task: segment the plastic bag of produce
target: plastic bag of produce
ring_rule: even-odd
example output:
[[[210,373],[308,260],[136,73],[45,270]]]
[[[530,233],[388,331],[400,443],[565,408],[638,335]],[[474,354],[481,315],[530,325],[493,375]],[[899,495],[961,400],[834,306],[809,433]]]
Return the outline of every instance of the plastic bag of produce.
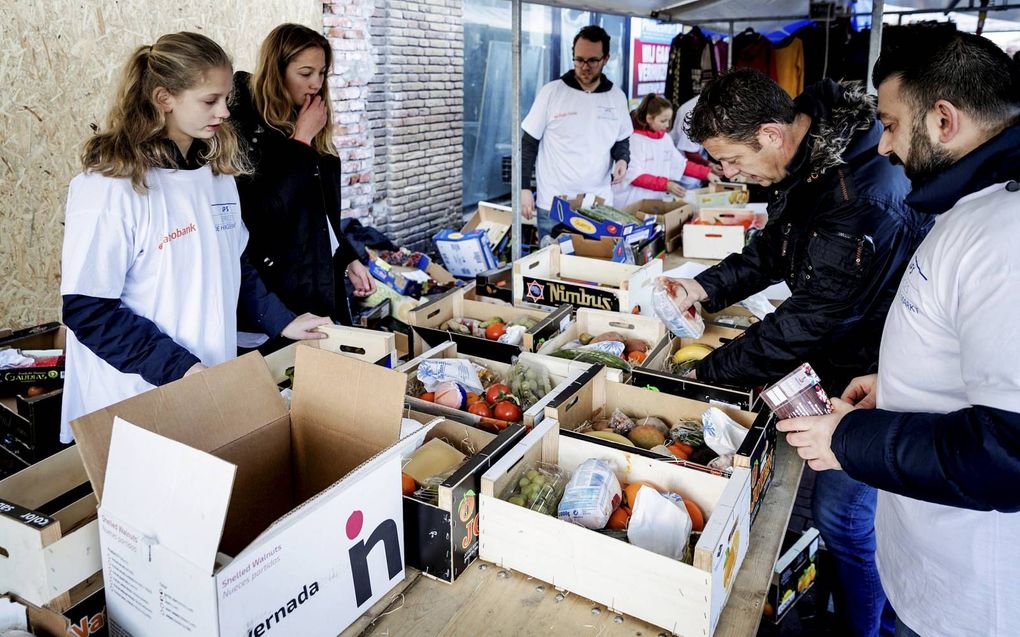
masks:
[[[470,392],[482,393],[484,388],[479,378],[475,364],[465,359],[428,359],[421,361],[417,371],[417,377],[422,383],[427,391],[435,391],[436,387],[446,382],[453,382],[460,385]]]
[[[748,431],[717,407],[711,407],[703,413],[702,419],[704,438],[705,443],[720,456],[733,455],[741,445]]]
[[[622,357],[626,345],[620,341],[600,341],[602,342],[592,343],[576,348],[585,351],[602,352],[615,356]]]
[[[695,305],[683,313],[679,310],[672,295],[660,281],[656,281],[653,287],[652,296],[653,311],[665,324],[672,334],[681,338],[700,338],[705,332],[705,323]],[[677,287],[681,292],[682,288]]]
[[[604,461],[596,459],[588,459],[579,466],[569,481],[559,504],[558,513],[559,519],[571,522],[589,529],[600,529],[605,527],[613,511],[622,501],[622,490],[619,482],[609,465]]]
[[[499,343],[501,343],[519,346],[523,343],[523,337],[527,330],[524,326],[518,325],[514,325],[507,327],[505,333],[497,339]]]
[[[510,370],[508,381],[512,394],[520,400],[522,411],[526,411],[552,391],[552,384],[546,368],[539,365],[527,365],[516,360]]]
[[[505,495],[505,499],[512,504],[518,505],[546,515],[553,515],[556,511],[569,475],[553,463],[536,462],[523,472],[518,480]]]
[[[692,521],[681,496],[673,493],[661,494],[651,487],[641,485],[632,507],[632,512],[627,532],[629,542],[635,545],[658,554],[678,560],[683,560],[693,525]]]

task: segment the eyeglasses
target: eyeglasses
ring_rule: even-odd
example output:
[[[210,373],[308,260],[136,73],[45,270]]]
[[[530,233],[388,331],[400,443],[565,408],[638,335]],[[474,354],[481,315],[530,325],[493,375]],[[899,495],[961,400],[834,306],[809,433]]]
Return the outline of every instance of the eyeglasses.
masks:
[[[605,56],[601,57],[597,57],[585,59],[583,58],[573,58],[573,62],[578,66],[584,66],[593,67],[605,59]]]

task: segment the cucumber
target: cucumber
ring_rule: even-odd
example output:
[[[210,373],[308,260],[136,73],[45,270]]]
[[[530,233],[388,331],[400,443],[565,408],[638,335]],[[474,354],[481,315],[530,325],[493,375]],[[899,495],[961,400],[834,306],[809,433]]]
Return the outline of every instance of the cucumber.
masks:
[[[603,352],[591,350],[568,349],[554,352],[551,355],[555,357],[594,364],[601,364],[605,366],[622,370],[626,372],[631,372],[632,366],[619,357]]]

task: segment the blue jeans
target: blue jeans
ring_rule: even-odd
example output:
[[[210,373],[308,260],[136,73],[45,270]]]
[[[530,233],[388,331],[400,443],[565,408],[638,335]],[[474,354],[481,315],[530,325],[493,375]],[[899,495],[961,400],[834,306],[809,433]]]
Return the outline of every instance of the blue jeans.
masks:
[[[910,628],[900,620],[897,617],[896,622],[896,630],[895,637],[922,637]]]
[[[877,498],[876,490],[847,476],[845,472],[829,470],[817,473],[812,502],[814,523],[833,558],[836,574],[833,588],[837,617],[849,633],[858,637],[893,636],[895,629],[895,616],[883,590],[875,560],[876,546],[874,520]]]
[[[550,216],[550,210],[546,209],[541,209],[536,206],[536,223],[540,242],[543,237],[550,236],[552,230],[556,223]]]

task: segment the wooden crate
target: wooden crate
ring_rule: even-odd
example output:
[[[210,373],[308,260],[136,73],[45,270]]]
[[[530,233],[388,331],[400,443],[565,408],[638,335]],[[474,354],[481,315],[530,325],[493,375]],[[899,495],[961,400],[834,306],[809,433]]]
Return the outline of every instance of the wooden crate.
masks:
[[[13,593],[38,606],[47,605],[61,612],[71,604],[70,591],[101,570],[96,498],[89,485],[89,480],[77,447],[70,447],[0,481],[0,553],[4,557],[0,575],[0,590]]]
[[[651,350],[644,363],[636,368],[632,374],[632,384],[644,387],[651,387],[663,392],[707,402],[720,402],[745,410],[754,410],[759,391],[754,388],[712,383],[687,378],[670,372],[668,364],[672,357],[680,348],[693,343],[703,343],[715,347],[719,347],[743,335],[745,330],[706,323],[706,328],[702,337],[696,339],[675,337],[671,335],[659,343]]]
[[[774,417],[768,410],[753,412],[649,390],[643,387],[609,382],[602,369],[592,369],[580,375],[568,388],[558,393],[545,409],[545,417],[558,420],[563,435],[587,440],[621,449],[630,449],[612,442],[588,437],[574,431],[600,411],[607,419],[616,408],[633,417],[656,416],[673,426],[678,420],[701,420],[703,413],[712,406],[718,407],[748,431],[741,446],[734,455],[734,466],[749,469],[751,473],[751,496],[748,503],[750,518],[752,522],[758,515],[762,500],[772,480],[777,434]],[[689,461],[675,461],[679,464],[722,475],[720,471]],[[637,450],[637,454],[660,459],[665,459],[649,451]]]
[[[654,460],[644,456],[577,439],[559,436],[559,423],[548,418],[482,476],[480,558],[545,581],[553,585],[681,635],[708,637],[712,635],[747,550],[750,524],[746,502],[750,494],[749,471],[738,468],[730,479]],[[696,503],[706,515],[706,525],[695,549],[693,566],[667,558],[606,535],[510,503],[501,499],[534,461],[554,463],[570,473],[589,457],[607,461],[622,482],[646,481],[680,494]]]
[[[552,357],[551,354],[561,349],[566,344],[578,339],[583,332],[597,336],[610,331],[616,331],[625,337],[643,340],[649,344],[648,355],[667,338],[667,330],[663,322],[656,317],[610,312],[588,308],[581,308],[576,311],[574,321],[569,324],[555,337],[547,341],[536,352],[543,357],[559,361],[567,360]],[[611,372],[617,372],[624,380],[630,377],[630,373],[608,367]],[[620,380],[613,377],[614,381]]]
[[[526,352],[520,355],[519,359],[526,364],[544,367],[549,373],[552,391],[523,414],[523,424],[529,428],[543,417],[545,406],[562,391],[564,391],[592,366],[571,361],[559,361],[567,365],[551,364],[545,358]],[[429,350],[396,369],[405,373],[409,378],[416,375],[419,366],[423,360],[439,358],[462,358],[483,366],[505,378],[509,373],[511,368],[510,364],[461,353],[456,342],[448,341]],[[470,413],[429,402],[413,396],[405,396],[405,402],[413,410],[442,417],[495,432],[505,426],[504,422],[480,417]]]
[[[438,487],[438,500],[434,505],[407,495],[403,499],[406,563],[432,578],[451,583],[478,557],[479,520],[478,515],[478,497],[481,475],[524,436],[525,430],[519,425],[513,425],[495,435],[462,423],[412,410],[406,417],[424,424],[435,423],[425,437],[425,442],[434,439],[442,439],[456,448],[467,456],[465,462]]]
[[[655,259],[642,266],[623,264],[602,260],[562,254],[556,243],[519,260],[514,264],[514,302],[544,306],[558,306],[563,303],[615,312],[636,313],[652,316],[651,293],[655,279],[662,274],[662,260]]]
[[[409,313],[409,322],[412,327],[413,337],[412,347],[414,356],[419,356],[426,350],[444,341],[452,340],[457,343],[462,353],[508,362],[523,350],[532,351],[543,342],[559,333],[561,325],[572,310],[568,305],[541,309],[507,306],[497,306],[492,303],[469,299],[467,295],[474,292],[476,286],[473,282],[469,286],[452,290],[440,297],[416,308]],[[439,329],[443,323],[454,318],[467,318],[484,321],[498,316],[506,321],[527,317],[537,321],[536,326],[526,331],[521,345],[517,346],[490,341],[485,338]]]
[[[266,356],[265,360],[274,379],[278,384],[286,380],[286,369],[294,367],[297,348],[303,345],[345,355],[362,361],[380,365],[389,368],[396,368],[398,352],[395,333],[343,326],[330,325],[317,328],[328,335],[325,339],[301,341],[289,345]]]

